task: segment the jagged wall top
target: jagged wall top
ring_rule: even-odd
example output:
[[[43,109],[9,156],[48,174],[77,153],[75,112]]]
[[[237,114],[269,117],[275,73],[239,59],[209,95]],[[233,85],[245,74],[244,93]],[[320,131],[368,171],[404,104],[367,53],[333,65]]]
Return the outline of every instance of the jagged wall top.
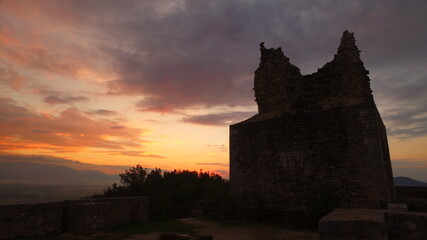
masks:
[[[369,81],[368,72],[360,58],[360,52],[355,44],[354,34],[345,30],[341,39],[337,54],[335,54],[334,59],[326,64],[315,73],[307,75],[301,75],[299,68],[291,64],[280,48],[276,49],[272,48],[268,49],[264,47],[264,43],[260,43],[261,57],[260,65],[255,72],[254,86],[255,94],[255,100],[258,104],[259,114],[272,113],[295,113],[317,111],[325,110],[340,106],[350,106],[369,101],[373,101]]]

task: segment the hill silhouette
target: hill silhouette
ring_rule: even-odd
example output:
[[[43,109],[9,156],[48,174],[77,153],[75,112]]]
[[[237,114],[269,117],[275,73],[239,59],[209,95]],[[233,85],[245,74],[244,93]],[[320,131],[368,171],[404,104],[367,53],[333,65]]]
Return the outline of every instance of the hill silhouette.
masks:
[[[412,178],[401,176],[397,177],[394,177],[394,182],[395,186],[418,186],[427,187],[427,183],[412,179]]]
[[[30,162],[0,162],[0,184],[17,184],[21,183],[42,184],[69,185],[107,185],[118,181],[118,175],[108,175],[98,171],[88,170],[79,171],[68,167],[56,165],[32,163]]]

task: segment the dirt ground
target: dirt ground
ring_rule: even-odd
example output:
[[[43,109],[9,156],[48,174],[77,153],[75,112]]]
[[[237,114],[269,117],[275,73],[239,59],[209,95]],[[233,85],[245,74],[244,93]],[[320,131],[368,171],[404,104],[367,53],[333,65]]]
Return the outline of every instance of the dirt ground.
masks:
[[[214,240],[319,240],[319,234],[313,230],[294,230],[276,225],[262,224],[258,224],[254,222],[234,221],[217,221],[189,218],[166,222],[160,222],[161,228],[152,226],[159,223],[140,224],[131,226],[131,230],[125,226],[108,232],[95,232],[90,234],[78,235],[65,233],[59,235],[31,237],[27,238],[19,238],[19,240],[108,240],[158,240],[161,234],[167,232],[173,232],[190,233],[194,235],[212,235]],[[176,230],[169,230],[174,228],[174,224]]]
[[[195,229],[197,235],[212,235],[214,240],[319,240],[319,235],[315,232],[305,231],[289,230],[275,226],[261,224],[263,225],[251,224],[223,224],[219,222],[190,218],[178,220],[186,224],[198,226]],[[124,239],[128,240],[157,240],[161,233],[150,233],[148,234],[137,234]]]

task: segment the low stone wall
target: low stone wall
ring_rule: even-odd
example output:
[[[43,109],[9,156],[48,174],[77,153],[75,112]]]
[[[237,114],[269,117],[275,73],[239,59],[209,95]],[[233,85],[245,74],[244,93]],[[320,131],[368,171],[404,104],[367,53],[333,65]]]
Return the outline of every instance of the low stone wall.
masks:
[[[404,239],[419,240],[423,240],[427,239],[427,213],[383,210],[367,209],[337,209],[332,212],[320,220],[319,224],[320,240],[360,240],[364,239],[377,240],[400,240]]]
[[[25,204],[0,206],[0,239],[11,239],[17,237],[65,232],[82,233],[99,230],[105,230],[118,225],[133,222],[146,222],[148,218],[148,198],[144,197],[129,197],[127,198],[108,198],[86,199],[71,201],[58,202],[34,204]]]
[[[60,232],[61,228],[61,221],[63,210],[65,205],[64,202],[53,202],[51,203],[29,204],[12,205],[0,206],[0,239],[9,239],[20,236],[40,235],[42,234]]]

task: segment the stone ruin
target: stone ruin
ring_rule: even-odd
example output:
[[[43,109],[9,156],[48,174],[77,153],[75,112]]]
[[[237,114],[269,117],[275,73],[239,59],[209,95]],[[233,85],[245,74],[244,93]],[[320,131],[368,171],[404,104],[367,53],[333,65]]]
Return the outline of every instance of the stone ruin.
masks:
[[[59,202],[53,202],[29,204],[20,204],[0,206],[0,239],[13,239],[23,237],[26,239],[50,239],[49,236],[41,237],[36,235],[58,234],[62,233],[73,234],[88,234],[92,232],[109,230],[113,227],[129,223],[142,223],[148,221],[148,197],[118,197],[116,198],[89,198],[77,200],[71,200]]]
[[[231,192],[236,193],[252,192],[261,193],[272,201],[290,207],[300,205],[305,189],[321,184],[334,187],[340,194],[343,204],[349,207],[358,207],[379,208],[381,201],[393,201],[395,197],[392,171],[385,127],[375,104],[368,75],[360,56],[353,33],[344,31],[339,48],[333,59],[315,73],[302,76],[298,67],[292,65],[280,48],[267,50],[261,42],[261,60],[254,79],[255,100],[258,106],[259,113],[244,121],[230,126],[230,184]]]

